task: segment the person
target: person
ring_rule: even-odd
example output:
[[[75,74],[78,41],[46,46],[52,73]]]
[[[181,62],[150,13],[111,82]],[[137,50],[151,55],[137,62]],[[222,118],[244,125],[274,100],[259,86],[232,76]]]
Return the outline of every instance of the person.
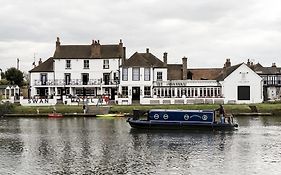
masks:
[[[86,107],[87,106],[83,105],[83,111],[85,115],[86,113]]]
[[[53,113],[56,113],[56,108],[57,107],[53,106]]]
[[[222,104],[219,105],[221,106],[217,109],[215,110],[219,112],[219,116],[220,116],[221,123],[224,123],[225,121],[225,110]]]

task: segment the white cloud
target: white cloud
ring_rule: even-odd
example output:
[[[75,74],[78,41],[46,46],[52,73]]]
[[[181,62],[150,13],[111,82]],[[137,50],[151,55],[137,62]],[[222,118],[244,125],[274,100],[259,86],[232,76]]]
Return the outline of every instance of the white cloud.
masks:
[[[151,52],[161,59],[163,52],[168,52],[168,62],[181,63],[181,58],[186,55],[189,59],[189,65],[193,67],[221,67],[226,58],[231,58],[233,64],[237,64],[249,58],[268,66],[275,62],[280,66],[279,56],[281,55],[281,2],[277,0],[246,0],[237,2],[236,0],[207,0],[187,1],[177,0],[172,1],[164,0],[117,0],[58,0],[41,1],[35,0],[2,0],[0,8],[0,67],[4,69],[15,66],[16,58],[20,58],[24,71],[30,70],[35,52],[37,60],[41,56],[44,60],[53,55],[56,37],[60,36],[62,44],[90,44],[92,39],[99,39],[103,44],[117,43],[121,37],[127,49],[127,58],[137,51],[143,53],[148,46]]]

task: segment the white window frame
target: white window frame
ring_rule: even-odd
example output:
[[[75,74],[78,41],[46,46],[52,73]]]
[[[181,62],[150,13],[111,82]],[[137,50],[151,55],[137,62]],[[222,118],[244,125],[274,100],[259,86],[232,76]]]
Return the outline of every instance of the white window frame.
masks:
[[[69,60],[66,60],[66,67],[64,68],[68,69],[71,69],[71,60],[67,59]]]
[[[128,81],[128,68],[123,68],[122,71],[122,81]]]
[[[138,67],[133,67],[132,70],[132,81],[140,81],[140,68]]]
[[[105,59],[104,61],[103,59],[103,69],[109,69],[109,59]]]
[[[150,81],[150,73],[151,75],[150,71],[151,72],[150,69],[151,68],[144,68],[144,81]]]
[[[89,60],[84,60],[84,69],[89,69]]]
[[[163,72],[157,72],[157,74],[155,75],[157,75],[156,79],[158,80],[156,81],[162,81],[163,79]]]

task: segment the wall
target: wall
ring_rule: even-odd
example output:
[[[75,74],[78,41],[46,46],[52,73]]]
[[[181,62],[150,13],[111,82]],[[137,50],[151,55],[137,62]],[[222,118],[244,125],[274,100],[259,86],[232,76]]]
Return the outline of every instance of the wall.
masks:
[[[103,78],[103,73],[111,73],[111,79],[113,79],[113,74],[114,72],[118,72],[119,66],[119,59],[108,59],[109,61],[109,69],[103,69],[103,60],[105,59],[70,59],[71,61],[71,69],[66,69],[66,59],[55,59],[55,64],[54,68],[55,74],[55,79],[65,79],[64,74],[67,73],[71,73],[71,79],[82,79],[82,73],[89,73],[89,79],[98,79]],[[89,69],[84,69],[84,60],[89,60]]]
[[[222,86],[222,94],[225,98],[224,102],[227,103],[236,103],[241,104],[246,103],[244,104],[255,103],[260,103],[264,100],[263,99],[262,78],[248,67],[244,64],[243,64],[239,67],[221,82]],[[250,86],[250,100],[238,100],[238,86]]]

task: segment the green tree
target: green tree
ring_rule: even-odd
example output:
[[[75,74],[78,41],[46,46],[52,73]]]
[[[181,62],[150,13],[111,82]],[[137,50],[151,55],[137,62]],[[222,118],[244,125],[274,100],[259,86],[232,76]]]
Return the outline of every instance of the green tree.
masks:
[[[13,67],[11,68],[10,68],[5,72],[5,76],[6,80],[8,80],[11,84],[15,85],[22,86],[23,82],[24,75],[23,77],[23,72],[22,72],[19,70]]]

